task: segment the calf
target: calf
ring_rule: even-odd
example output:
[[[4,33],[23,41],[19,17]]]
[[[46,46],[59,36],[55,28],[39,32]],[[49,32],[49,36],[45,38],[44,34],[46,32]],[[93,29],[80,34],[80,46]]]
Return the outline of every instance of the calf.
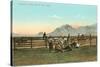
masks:
[[[76,42],[74,42],[70,44],[70,46],[75,48],[79,48],[80,45]]]

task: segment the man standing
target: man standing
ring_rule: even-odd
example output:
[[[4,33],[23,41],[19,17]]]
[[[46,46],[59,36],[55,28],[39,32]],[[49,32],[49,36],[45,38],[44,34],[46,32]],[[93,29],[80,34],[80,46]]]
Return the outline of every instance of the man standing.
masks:
[[[50,53],[53,49],[53,39],[51,38],[50,37],[48,41],[49,47],[49,48]]]
[[[43,35],[43,39],[47,38],[46,37],[46,32],[44,32]]]

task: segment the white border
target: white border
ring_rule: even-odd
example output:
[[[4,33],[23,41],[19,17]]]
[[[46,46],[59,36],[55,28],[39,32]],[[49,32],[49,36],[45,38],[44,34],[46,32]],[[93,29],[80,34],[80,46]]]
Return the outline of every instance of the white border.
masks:
[[[10,0],[0,0],[0,67],[10,67]],[[100,4],[99,6],[100,0],[27,0],[30,1],[38,1],[49,2],[64,3],[80,4],[94,5],[98,5],[98,36],[99,36],[100,32],[99,33],[100,27],[100,22],[99,24],[100,18],[99,20],[100,15],[99,11],[100,13]],[[73,67],[77,66],[78,67],[83,66],[81,67],[88,66],[86,67],[91,66],[92,67],[97,66],[95,67],[99,66],[100,60],[99,55],[100,57],[100,53],[98,53],[98,57],[99,61],[97,62],[90,62],[76,63],[72,63],[62,64],[58,64],[44,65],[38,65],[40,66],[36,65],[34,67],[52,67],[50,66],[54,67],[56,66],[59,67],[65,67],[65,66],[69,67]],[[99,43],[100,38],[98,37],[98,41]],[[26,66],[28,67],[32,67],[34,66]],[[100,47],[99,44],[98,45],[98,47]],[[99,50],[100,52],[100,49],[98,49]]]

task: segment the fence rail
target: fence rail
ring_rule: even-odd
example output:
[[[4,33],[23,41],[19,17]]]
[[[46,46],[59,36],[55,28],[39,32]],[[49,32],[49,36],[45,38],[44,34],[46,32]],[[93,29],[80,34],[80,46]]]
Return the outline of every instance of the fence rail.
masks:
[[[23,47],[29,48],[42,47],[47,47],[46,39],[43,39],[43,37],[11,37],[12,42],[11,40],[12,44],[12,46],[14,49],[19,48],[25,48]],[[71,41],[76,39],[78,42],[78,43],[83,44],[86,42],[87,42],[87,44],[91,46],[93,44],[95,44],[96,46],[97,42],[97,36],[92,36],[91,34],[88,36],[78,36],[80,35],[76,36],[69,36],[71,35],[65,36],[57,36],[47,37],[50,38],[67,38],[68,42],[72,42]]]

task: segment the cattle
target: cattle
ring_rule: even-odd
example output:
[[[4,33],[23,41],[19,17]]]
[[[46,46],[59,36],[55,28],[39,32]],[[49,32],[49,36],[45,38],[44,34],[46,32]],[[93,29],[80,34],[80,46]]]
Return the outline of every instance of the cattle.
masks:
[[[79,48],[80,46],[81,45],[76,42],[78,41],[75,41],[71,43],[70,46],[74,48]]]
[[[69,46],[65,46],[67,47],[63,48],[65,51],[72,51],[72,48]]]
[[[57,40],[54,42],[55,46],[55,52],[64,52],[63,49],[63,44],[62,46],[61,41]]]
[[[66,40],[68,39],[55,38],[51,38],[51,36],[48,40],[49,48],[50,53],[54,48],[55,50],[55,52],[61,52],[68,51],[72,51],[72,48],[79,48],[81,46],[77,43],[78,42],[73,40],[72,43],[70,43]]]

